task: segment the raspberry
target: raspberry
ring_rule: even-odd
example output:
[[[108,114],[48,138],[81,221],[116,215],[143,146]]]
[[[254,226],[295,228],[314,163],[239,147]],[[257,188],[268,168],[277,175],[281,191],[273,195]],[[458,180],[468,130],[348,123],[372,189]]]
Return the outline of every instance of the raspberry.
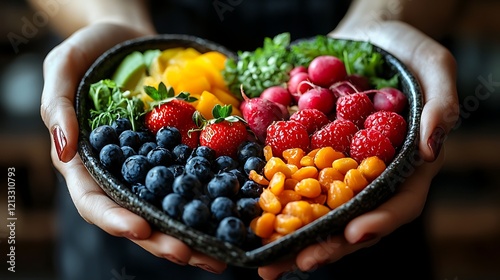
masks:
[[[352,136],[359,130],[353,122],[346,120],[338,119],[334,121],[329,123],[319,130],[314,133],[311,138],[311,149],[315,149],[329,146],[336,150],[336,151],[344,153],[345,155],[349,155],[349,152]]]
[[[291,115],[290,119],[298,122],[305,126],[308,133],[312,134],[328,123],[329,123],[329,119],[324,113],[319,110],[311,108],[300,110]]]
[[[281,157],[284,150],[291,148],[300,148],[308,152],[310,143],[309,136],[305,126],[293,120],[288,121],[277,121],[271,124],[267,129],[267,134],[265,142],[265,145],[269,145],[272,149],[273,155]]]
[[[375,111],[373,103],[365,93],[356,93],[354,94],[342,96],[338,99],[336,109],[336,117],[339,119],[343,119],[352,121],[359,129],[363,128],[364,121],[369,115]]]
[[[400,115],[394,112],[386,111],[378,111],[368,116],[364,123],[364,127],[368,129],[374,129],[379,131],[383,134],[388,137],[392,144],[395,148],[399,147],[403,142],[406,136],[407,124],[404,118]]]
[[[354,159],[359,163],[364,159],[372,156],[376,156],[383,160],[387,165],[392,160],[395,154],[395,150],[390,141],[387,137],[377,130],[373,129],[361,129],[353,136],[350,147],[350,156]]]

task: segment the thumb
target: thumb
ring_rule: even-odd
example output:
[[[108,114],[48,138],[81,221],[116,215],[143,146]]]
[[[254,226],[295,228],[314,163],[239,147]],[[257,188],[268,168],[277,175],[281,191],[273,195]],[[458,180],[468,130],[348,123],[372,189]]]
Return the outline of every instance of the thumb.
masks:
[[[77,149],[79,128],[74,105],[76,90],[81,78],[94,61],[106,50],[118,43],[144,34],[128,27],[107,23],[88,26],[76,32],[70,37],[51,51],[44,60],[44,86],[42,94],[40,111],[42,119],[51,133],[52,139],[52,147],[61,162],[68,162],[75,156]]]

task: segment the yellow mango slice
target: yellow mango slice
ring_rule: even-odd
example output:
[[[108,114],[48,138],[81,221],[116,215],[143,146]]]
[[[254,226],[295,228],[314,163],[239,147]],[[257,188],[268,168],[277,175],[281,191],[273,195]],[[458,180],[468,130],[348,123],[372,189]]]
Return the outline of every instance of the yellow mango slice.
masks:
[[[227,59],[227,57],[223,54],[219,52],[214,51],[210,51],[200,55],[200,59],[208,60],[217,70],[222,71],[225,67],[225,63]]]
[[[232,94],[226,89],[226,90],[216,87],[214,88],[212,88],[212,92],[222,103],[227,104],[231,104],[233,108],[233,112],[234,110],[235,109],[239,109],[240,103],[240,101]]]

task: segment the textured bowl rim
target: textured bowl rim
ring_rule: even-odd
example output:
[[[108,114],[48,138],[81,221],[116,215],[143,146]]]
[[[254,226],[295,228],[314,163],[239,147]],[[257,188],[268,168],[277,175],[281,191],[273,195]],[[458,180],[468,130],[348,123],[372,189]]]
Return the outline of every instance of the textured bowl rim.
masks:
[[[139,199],[127,186],[103,167],[100,163],[88,140],[89,132],[87,102],[87,95],[90,84],[103,79],[101,70],[105,68],[110,58],[115,58],[114,69],[126,54],[136,50],[161,49],[183,46],[190,46],[201,52],[215,50],[223,53],[232,58],[236,58],[236,54],[224,47],[211,41],[194,36],[175,34],[163,34],[137,38],[119,43],[102,54],[85,73],[78,87],[75,104],[78,121],[80,127],[78,151],[84,165],[97,183],[117,204],[143,217],[154,227],[167,234],[179,239],[194,249],[232,265],[244,267],[255,267],[268,264],[282,257],[295,253],[309,245],[322,241],[328,242],[329,235],[340,233],[350,220],[377,207],[390,197],[402,181],[413,173],[416,166],[421,162],[418,153],[417,144],[420,127],[420,117],[422,109],[422,95],[419,84],[408,68],[390,53],[372,44],[375,52],[380,53],[385,60],[387,69],[393,73],[399,73],[400,84],[409,101],[407,118],[408,134],[402,146],[384,172],[368,186],[345,204],[331,211],[326,215],[302,228],[273,242],[247,252],[234,245],[220,241],[214,237],[191,228],[171,218],[156,207]],[[354,42],[346,39],[334,39]],[[109,67],[108,72],[114,67]],[[378,199],[374,200],[375,195]]]

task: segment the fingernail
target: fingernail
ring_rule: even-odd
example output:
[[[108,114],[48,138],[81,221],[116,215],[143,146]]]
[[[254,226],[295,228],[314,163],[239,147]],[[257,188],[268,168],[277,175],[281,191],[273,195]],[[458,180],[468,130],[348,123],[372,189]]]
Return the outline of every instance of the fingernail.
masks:
[[[52,134],[55,147],[59,160],[63,160],[61,158],[65,147],[66,147],[67,141],[65,136],[60,126],[56,125],[55,125],[52,130]]]
[[[446,134],[445,130],[441,127],[437,127],[433,132],[428,140],[428,146],[431,150],[433,152],[434,158],[434,159],[437,158],[443,145]]]
[[[376,234],[371,233],[367,233],[365,234],[359,239],[354,243],[357,244],[358,244],[370,241],[376,238]]]
[[[206,264],[196,264],[193,266],[195,266],[202,269],[215,274],[219,274],[220,272],[214,270],[213,268]]]
[[[123,234],[123,238],[124,237],[128,239],[135,240],[133,239],[138,239],[138,235],[135,233],[131,232],[127,232]]]
[[[174,263],[181,265],[186,265],[187,263],[180,260],[174,256],[169,254],[165,254],[167,255],[162,256],[166,259]]]

